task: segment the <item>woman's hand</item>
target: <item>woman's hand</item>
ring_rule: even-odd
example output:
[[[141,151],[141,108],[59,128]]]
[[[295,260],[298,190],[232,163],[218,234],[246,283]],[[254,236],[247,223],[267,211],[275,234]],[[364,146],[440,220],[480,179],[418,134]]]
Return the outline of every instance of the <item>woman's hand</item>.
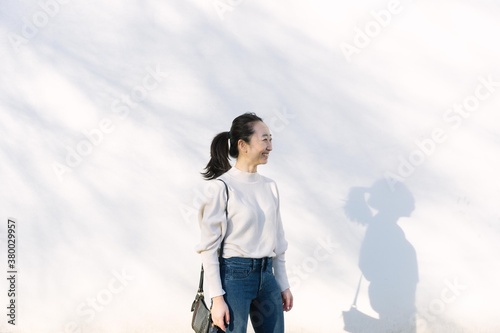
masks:
[[[223,297],[224,296],[217,296],[212,298],[212,302],[211,315],[213,324],[217,326],[225,332],[226,330],[226,324],[229,324],[230,318],[229,309]]]
[[[293,296],[289,288],[281,292],[282,299],[283,303],[283,310],[287,312],[291,310],[293,306]]]

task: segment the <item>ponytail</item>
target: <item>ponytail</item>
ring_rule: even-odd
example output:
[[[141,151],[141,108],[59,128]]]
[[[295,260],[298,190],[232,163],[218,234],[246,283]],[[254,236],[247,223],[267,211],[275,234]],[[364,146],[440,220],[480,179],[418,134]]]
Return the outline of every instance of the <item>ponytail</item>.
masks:
[[[237,158],[239,154],[238,147],[239,140],[249,143],[251,137],[254,133],[253,123],[264,121],[254,113],[246,113],[239,116],[233,120],[230,132],[222,132],[215,136],[211,144],[210,153],[211,158],[205,168],[205,172],[200,173],[206,180],[215,179],[231,169],[229,157]]]
[[[202,172],[203,177],[208,180],[216,178],[228,171],[231,167],[229,160],[229,145],[228,141],[230,132],[222,132],[215,136],[211,144],[210,153],[210,160],[205,168],[206,172]]]

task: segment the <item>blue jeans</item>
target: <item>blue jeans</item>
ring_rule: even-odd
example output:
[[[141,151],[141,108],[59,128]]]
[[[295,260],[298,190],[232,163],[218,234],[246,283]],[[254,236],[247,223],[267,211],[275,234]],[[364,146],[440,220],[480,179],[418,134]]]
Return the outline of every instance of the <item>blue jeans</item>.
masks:
[[[249,315],[253,326],[255,333],[284,333],[284,319],[281,292],[273,273],[272,266],[272,258],[266,258],[258,259],[233,257],[228,259],[222,258],[220,267],[222,286],[226,293],[224,298],[229,308],[230,314],[230,322],[225,333],[246,333]]]

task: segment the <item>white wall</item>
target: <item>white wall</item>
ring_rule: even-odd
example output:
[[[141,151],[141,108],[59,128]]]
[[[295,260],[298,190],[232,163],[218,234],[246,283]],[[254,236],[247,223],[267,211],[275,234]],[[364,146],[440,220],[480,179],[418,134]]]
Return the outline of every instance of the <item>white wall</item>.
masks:
[[[287,255],[296,308],[286,314],[287,332],[343,332],[342,312],[350,309],[359,277],[358,259],[366,227],[349,221],[343,209],[352,187],[368,187],[391,174],[403,182],[415,200],[415,211],[397,221],[409,244],[415,249],[419,274],[415,303],[418,315],[418,332],[497,332],[500,328],[497,312],[499,265],[499,116],[500,86],[498,34],[500,9],[494,1],[347,1],[180,1],[6,1],[2,2],[1,22],[0,157],[1,266],[7,276],[7,221],[10,216],[17,222],[17,326],[7,325],[5,305],[0,323],[1,332],[189,332],[190,306],[196,290],[199,259],[193,248],[199,237],[195,211],[205,186],[199,174],[208,160],[209,141],[218,132],[228,130],[232,119],[245,111],[257,112],[274,130],[274,150],[269,164],[259,170],[279,183],[282,201],[282,211],[290,247]],[[362,281],[357,308],[376,318],[368,297],[368,281]],[[1,303],[9,304],[7,279],[0,279]],[[380,269],[383,261],[370,263]]]

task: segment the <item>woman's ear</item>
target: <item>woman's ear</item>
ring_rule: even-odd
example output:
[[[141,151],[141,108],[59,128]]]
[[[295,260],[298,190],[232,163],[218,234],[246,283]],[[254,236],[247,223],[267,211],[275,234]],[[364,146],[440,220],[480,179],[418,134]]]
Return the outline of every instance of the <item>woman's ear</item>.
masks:
[[[239,152],[245,152],[246,154],[247,150],[247,144],[244,140],[240,139],[239,141],[238,139],[238,146]]]

